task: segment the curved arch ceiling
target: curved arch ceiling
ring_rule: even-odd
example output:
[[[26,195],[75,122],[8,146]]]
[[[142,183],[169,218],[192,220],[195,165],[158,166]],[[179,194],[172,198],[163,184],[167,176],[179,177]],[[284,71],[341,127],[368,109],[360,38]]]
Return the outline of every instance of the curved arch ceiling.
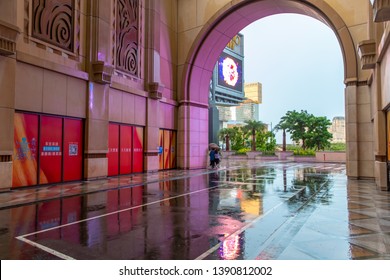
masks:
[[[262,0],[252,1],[243,0],[239,1],[231,1],[237,4],[230,3],[220,10],[204,27],[196,39],[187,59],[187,68],[184,76],[185,92],[184,101],[199,102],[206,105],[208,101],[208,94],[201,94],[201,92],[208,92],[209,83],[215,63],[228,42],[239,32],[244,28],[253,22],[268,16],[284,13],[292,13],[304,15],[312,17],[322,22],[330,27],[335,33],[340,43],[344,61],[344,65],[345,81],[356,80],[357,76],[357,63],[356,54],[353,41],[345,24],[337,13],[324,1],[310,0],[306,1],[288,0]]]

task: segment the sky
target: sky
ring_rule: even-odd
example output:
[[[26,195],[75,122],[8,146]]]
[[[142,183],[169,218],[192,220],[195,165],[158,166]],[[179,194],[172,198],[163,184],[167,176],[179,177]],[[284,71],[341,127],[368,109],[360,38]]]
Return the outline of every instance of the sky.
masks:
[[[344,69],[341,49],[335,34],[328,26],[317,20],[307,16],[292,14],[281,14],[267,17],[250,24],[239,33],[244,34],[244,79],[246,83],[261,82],[263,91],[263,102],[260,106],[260,121],[274,127],[289,110],[304,110],[316,116],[326,116],[330,121],[336,116],[345,116],[344,101]],[[282,142],[282,132],[278,132],[276,136],[278,144]]]

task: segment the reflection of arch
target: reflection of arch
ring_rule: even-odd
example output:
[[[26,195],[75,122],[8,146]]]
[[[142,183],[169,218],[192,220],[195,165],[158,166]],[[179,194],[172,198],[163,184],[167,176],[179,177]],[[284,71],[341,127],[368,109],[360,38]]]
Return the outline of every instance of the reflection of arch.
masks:
[[[344,74],[345,82],[356,82],[358,74],[357,63],[357,57],[353,40],[346,25],[338,13],[324,1],[310,0],[305,1],[289,0],[261,0],[253,1],[238,0],[232,1],[217,12],[203,27],[196,38],[189,52],[184,66],[182,84],[183,93],[179,101],[185,129],[181,133],[185,149],[182,156],[181,167],[188,168],[201,166],[191,166],[190,159],[194,154],[194,150],[199,151],[201,153],[206,146],[202,141],[196,142],[196,137],[193,136],[195,130],[191,126],[190,119],[193,119],[191,107],[196,107],[200,110],[205,110],[208,106],[208,98],[209,84],[212,74],[213,68],[220,54],[229,41],[241,30],[248,25],[255,21],[268,16],[283,13],[295,13],[309,16],[319,20],[330,27],[334,32],[339,41],[342,51],[344,62]],[[202,135],[201,131],[197,131],[199,135]]]

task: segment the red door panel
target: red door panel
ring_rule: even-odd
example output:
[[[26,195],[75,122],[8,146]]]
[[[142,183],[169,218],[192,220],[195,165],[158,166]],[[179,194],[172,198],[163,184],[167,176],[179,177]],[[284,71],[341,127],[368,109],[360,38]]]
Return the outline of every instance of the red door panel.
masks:
[[[40,168],[43,174],[40,175],[39,182],[41,184],[61,182],[62,158],[62,118],[56,117],[45,116],[41,116],[40,129]]]
[[[132,126],[122,125],[120,127],[120,174],[127,174],[131,173],[132,161]]]
[[[82,178],[82,160],[83,144],[83,127],[82,120],[72,119],[64,119],[64,181],[81,180]]]

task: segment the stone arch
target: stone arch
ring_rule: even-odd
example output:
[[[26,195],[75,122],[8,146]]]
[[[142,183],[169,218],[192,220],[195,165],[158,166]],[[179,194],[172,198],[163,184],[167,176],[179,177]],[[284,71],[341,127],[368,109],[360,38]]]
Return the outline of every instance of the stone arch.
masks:
[[[205,121],[207,117],[209,83],[215,63],[226,45],[240,30],[255,21],[268,16],[284,13],[292,13],[306,15],[319,20],[331,28],[338,39],[342,52],[344,63],[344,80],[346,84],[356,83],[358,79],[358,63],[355,44],[347,26],[339,14],[328,4],[324,1],[310,0],[306,1],[288,0],[260,0],[254,1],[236,0],[227,4],[213,15],[198,34],[187,56],[184,67],[181,86],[182,94],[179,100],[179,146],[182,145],[181,154],[179,154],[179,166],[183,168],[196,168],[206,166],[204,152],[207,148],[207,138],[205,142],[203,127],[209,125]],[[193,124],[192,120],[199,119],[200,123]]]

